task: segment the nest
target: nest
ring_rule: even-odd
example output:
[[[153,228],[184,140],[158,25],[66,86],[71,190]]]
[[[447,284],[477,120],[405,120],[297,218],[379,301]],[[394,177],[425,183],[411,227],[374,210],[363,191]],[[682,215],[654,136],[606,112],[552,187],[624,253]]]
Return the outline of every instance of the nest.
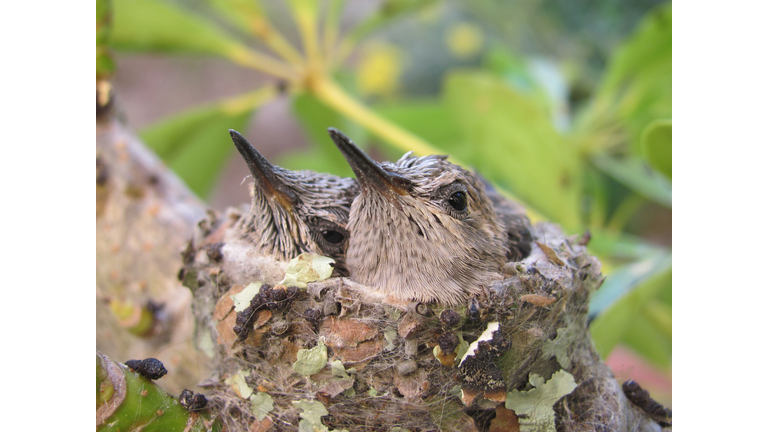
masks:
[[[606,430],[656,430],[660,427],[627,401],[615,379],[594,350],[587,329],[587,312],[590,295],[603,281],[598,260],[588,254],[577,238],[566,238],[556,226],[542,222],[533,227],[533,253],[522,262],[507,264],[503,278],[488,282],[482,294],[457,307],[448,308],[434,304],[414,303],[399,307],[369,300],[365,288],[345,278],[332,277],[299,290],[278,285],[286,264],[269,260],[253,260],[247,268],[228,262],[228,247],[223,242],[223,232],[240,216],[236,210],[220,217],[211,212],[184,254],[185,265],[181,277],[194,294],[197,345],[214,357],[215,372],[201,385],[229,431],[294,430],[310,417],[301,401],[320,402],[326,411],[317,430],[388,431],[398,427],[414,431],[477,431],[504,430],[519,419],[504,407],[507,391],[531,389],[531,373],[548,379],[560,370],[571,374],[578,386],[554,405],[557,431]],[[308,377],[297,372],[295,365],[305,351],[324,345],[328,362]],[[256,279],[264,283],[246,311],[235,312],[231,297]],[[272,409],[254,407],[255,394],[272,400]],[[464,351],[475,342],[473,354],[459,366]]]

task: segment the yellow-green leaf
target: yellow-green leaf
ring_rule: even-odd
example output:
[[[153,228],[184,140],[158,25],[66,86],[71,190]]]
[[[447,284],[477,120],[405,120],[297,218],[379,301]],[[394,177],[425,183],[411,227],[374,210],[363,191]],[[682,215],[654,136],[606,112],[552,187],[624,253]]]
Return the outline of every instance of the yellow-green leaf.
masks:
[[[446,122],[454,121],[462,132],[463,142],[446,150],[478,169],[482,174],[503,187],[510,189],[517,196],[540,212],[571,230],[580,226],[579,210],[582,187],[582,166],[575,149],[555,130],[548,115],[525,95],[507,85],[502,79],[492,74],[481,72],[454,72],[447,77],[444,95],[446,104],[453,117]]]
[[[157,0],[114,0],[114,22],[111,37],[111,43],[116,49],[136,51],[151,51],[201,54],[228,57],[232,52],[243,48],[242,44],[219,28],[213,23],[193,13],[163,1]]]
[[[590,305],[590,314],[596,317],[590,326],[590,332],[600,355],[606,357],[615,346],[635,324],[644,306],[666,288],[672,285],[672,263],[671,254],[663,253],[640,262],[631,264],[613,271],[608,277],[603,285],[593,298]]]
[[[621,144],[627,144],[636,156],[640,155],[642,129],[651,121],[658,118],[672,118],[672,8],[669,2],[648,14],[638,25],[634,33],[612,56],[601,85],[588,109],[581,118],[580,129],[584,132],[600,136],[601,132],[618,128],[618,136],[623,138]],[[593,145],[588,138],[584,145]]]
[[[253,112],[256,104],[233,108],[227,104],[218,103],[210,105],[191,109],[171,116],[149,126],[141,132],[141,137],[191,189],[201,197],[206,197],[212,188],[221,169],[235,149],[228,132],[229,128],[243,132]]]
[[[653,168],[671,180],[672,178],[672,120],[657,120],[652,122],[643,130],[642,137],[642,145],[643,155]]]

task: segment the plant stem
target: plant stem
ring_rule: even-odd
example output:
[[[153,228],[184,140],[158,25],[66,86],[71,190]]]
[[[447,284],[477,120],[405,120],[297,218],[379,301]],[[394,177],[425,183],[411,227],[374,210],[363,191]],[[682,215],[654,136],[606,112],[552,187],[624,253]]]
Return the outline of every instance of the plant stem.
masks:
[[[247,67],[265,72],[276,77],[286,79],[294,82],[298,80],[298,76],[295,70],[285,63],[251,50],[237,46],[231,49],[228,57],[235,63]]]
[[[317,76],[311,83],[310,89],[321,102],[359,123],[395,147],[404,151],[412,151],[418,155],[425,155],[441,153],[438,150],[422,139],[380,116],[350,96],[330,78],[323,76]]]
[[[254,17],[251,23],[252,33],[264,42],[273,51],[287,61],[292,65],[297,68],[304,64],[304,58],[296,48],[279,32],[267,21],[260,17]]]
[[[270,101],[279,93],[276,87],[272,85],[267,85],[251,92],[219,102],[222,110],[232,115],[240,114],[246,111],[254,109],[261,106]]]
[[[321,61],[319,50],[317,30],[318,10],[318,2],[315,0],[293,0],[288,2],[301,35],[309,66],[307,70],[311,71],[320,69]]]
[[[328,63],[331,63],[334,47],[337,41],[339,32],[339,16],[346,0],[329,0],[327,7],[323,33],[324,51]]]

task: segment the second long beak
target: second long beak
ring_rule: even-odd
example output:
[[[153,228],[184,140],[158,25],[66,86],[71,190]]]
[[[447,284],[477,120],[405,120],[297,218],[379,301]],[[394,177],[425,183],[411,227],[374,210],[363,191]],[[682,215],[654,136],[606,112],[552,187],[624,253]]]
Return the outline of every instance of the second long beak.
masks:
[[[383,194],[388,197],[392,194],[403,195],[407,195],[411,181],[399,175],[387,171],[365,153],[358,147],[346,136],[335,128],[329,128],[328,131],[331,137],[351,167],[363,187],[373,187]]]
[[[232,139],[238,150],[246,162],[256,184],[267,197],[275,199],[282,207],[289,211],[293,211],[293,207],[298,203],[298,198],[295,192],[287,185],[269,162],[237,131],[230,129],[229,131]]]

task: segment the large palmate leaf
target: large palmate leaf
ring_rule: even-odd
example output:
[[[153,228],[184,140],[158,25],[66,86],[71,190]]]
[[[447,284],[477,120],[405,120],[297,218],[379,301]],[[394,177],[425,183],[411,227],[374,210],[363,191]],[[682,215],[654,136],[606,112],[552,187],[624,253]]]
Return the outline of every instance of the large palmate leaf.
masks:
[[[129,51],[150,51],[201,54],[229,57],[233,51],[247,49],[237,40],[228,35],[214,24],[192,13],[160,0],[114,0],[114,22],[111,37],[111,44],[117,49]]]
[[[198,196],[205,197],[210,192],[222,168],[235,148],[231,140],[228,130],[233,129],[244,132],[249,120],[255,109],[275,95],[275,90],[271,87],[266,87],[249,94],[227,101],[196,108],[179,113],[147,127],[141,135],[143,139],[188,185]]]
[[[453,72],[446,79],[444,97],[451,116],[446,122],[455,122],[462,134],[461,144],[446,143],[445,149],[470,164],[492,180],[509,189],[549,218],[562,224],[568,229],[575,229],[580,226],[579,207],[582,190],[582,165],[576,152],[553,127],[548,115],[525,95],[507,85],[501,78],[485,72]]]

